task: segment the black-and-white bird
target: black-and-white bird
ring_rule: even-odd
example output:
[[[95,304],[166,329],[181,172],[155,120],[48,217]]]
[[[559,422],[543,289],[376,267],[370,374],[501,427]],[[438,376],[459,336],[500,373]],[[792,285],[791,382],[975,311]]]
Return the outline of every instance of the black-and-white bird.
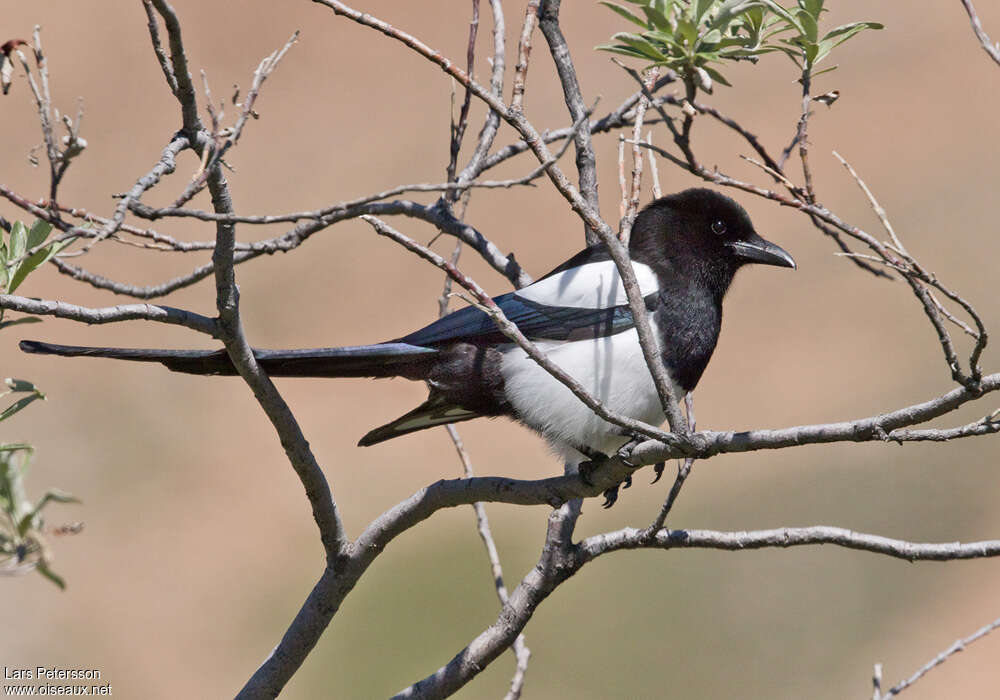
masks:
[[[272,377],[400,377],[428,382],[430,397],[414,410],[362,437],[359,444],[367,446],[419,430],[483,416],[509,416],[538,432],[568,460],[612,454],[629,440],[619,428],[598,417],[564,386],[501,333],[488,315],[471,306],[452,313],[413,333],[392,341],[366,346],[293,350],[255,350],[257,361]],[[795,268],[789,253],[758,236],[745,210],[730,198],[709,189],[691,189],[656,200],[637,214],[628,249],[662,357],[679,396],[695,388],[716,346],[721,327],[723,299],[737,270],[748,262]],[[641,350],[623,284],[606,248],[598,244],[579,253],[531,285],[494,299],[506,316],[553,361],[611,410],[656,426],[666,420]],[[225,351],[186,351],[80,347],[21,341],[24,352],[161,362],[171,370],[189,373],[231,375],[237,373]]]

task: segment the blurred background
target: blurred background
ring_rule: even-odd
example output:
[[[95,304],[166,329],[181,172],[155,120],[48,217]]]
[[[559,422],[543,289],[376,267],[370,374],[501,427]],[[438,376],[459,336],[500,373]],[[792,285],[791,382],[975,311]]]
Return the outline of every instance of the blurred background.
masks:
[[[0,332],[0,374],[33,379],[50,397],[3,424],[3,440],[28,440],[38,447],[29,492],[60,486],[84,503],[50,508],[48,522],[85,521],[82,535],[51,540],[65,593],[35,575],[0,580],[6,611],[0,642],[0,664],[99,667],[119,698],[231,697],[276,643],[322,570],[322,552],[306,499],[268,422],[240,380],[175,375],[157,366],[26,356],[15,345],[23,337],[92,345],[212,347],[202,336],[142,321],[93,328],[47,318],[43,324]],[[826,546],[740,553],[693,551],[618,553],[591,563],[540,607],[525,631],[532,653],[525,698],[870,698],[872,664],[884,663],[886,688],[1000,614],[1000,562],[909,563]],[[873,188],[912,254],[976,305],[992,329],[1000,328],[996,288],[1000,70],[983,52],[958,1],[917,8],[910,2],[830,1],[829,28],[853,20],[881,20],[887,29],[862,34],[833,54],[840,68],[815,80],[814,93],[841,90],[833,109],[817,106],[809,129],[819,200],[844,218],[884,238],[863,196],[830,151],[843,153]],[[301,38],[266,84],[239,146],[228,156],[235,205],[245,215],[309,210],[405,183],[443,181],[447,158],[450,79],[397,43],[310,3],[177,0],[192,71],[205,70],[218,100],[247,85],[257,62],[301,28]],[[695,397],[700,428],[761,428],[852,419],[928,399],[953,387],[934,333],[905,283],[874,279],[834,253],[834,246],[796,213],[737,193],[761,233],[794,254],[799,270],[749,269],[730,292],[720,345]],[[674,528],[749,529],[827,524],[917,541],[967,541],[1000,537],[1000,442],[981,438],[940,445],[835,445],[720,457],[697,465],[669,521]],[[441,666],[496,617],[498,606],[471,508],[444,511],[397,539],[369,570],[282,697],[385,697]],[[82,96],[87,151],[75,161],[61,189],[61,203],[110,215],[114,199],[152,166],[181,120],[153,55],[141,3],[92,0],[86,3],[12,3],[5,7],[0,39],[25,37],[41,23],[56,107],[71,114]],[[356,221],[321,232],[292,254],[261,258],[238,268],[246,333],[256,347],[359,344],[396,337],[434,318],[442,275]],[[371,519],[431,481],[461,473],[445,431],[425,432],[364,450],[354,446],[360,435],[410,409],[425,397],[422,385],[402,381],[284,380],[279,383],[323,466],[354,538]],[[582,247],[582,224],[546,182],[537,187],[474,192],[466,218],[537,277]],[[778,151],[792,138],[801,105],[792,63],[771,55],[757,68],[738,66],[710,100]],[[633,83],[596,46],[627,26],[596,2],[563,3],[563,24],[587,98],[602,116],[633,92]],[[459,427],[478,472],[533,479],[561,472],[541,440],[509,422],[480,420]],[[30,165],[28,151],[42,139],[26,82],[19,76],[3,101],[0,181],[33,200],[48,194],[47,168]],[[455,61],[463,61],[470,3],[366,1],[362,8],[414,34]],[[907,692],[911,698],[994,698],[1000,678],[999,635],[978,642]],[[162,254],[107,243],[75,263],[135,285],[162,282],[205,262],[207,254]],[[487,506],[510,587],[536,562],[548,509]],[[644,470],[611,511],[587,500],[578,535],[649,523],[670,487]],[[543,39],[537,31],[524,109],[539,130],[570,123]],[[737,156],[748,148],[702,118],[694,136],[701,161],[762,184],[767,178]],[[129,302],[62,277],[51,266],[29,278],[19,293],[98,307]],[[616,136],[596,136],[603,215],[618,220]],[[458,695],[464,698],[500,698],[514,669],[509,652]],[[144,200],[160,206],[174,200],[198,165],[186,152],[175,174]],[[208,280],[164,302],[214,314],[214,284]],[[461,266],[494,294],[508,291],[504,280],[467,252]],[[155,227],[183,240],[210,240],[211,225],[175,220]],[[524,2],[506,2],[509,67],[514,65]],[[484,1],[477,76],[487,82],[491,24]],[[688,175],[660,163],[664,192],[701,184]],[[940,424],[967,423],[997,407],[992,397]],[[536,165],[526,154],[486,177],[517,177]],[[395,218],[392,224],[423,242],[436,233],[420,222]],[[1000,5],[980,2],[980,17],[1000,38]],[[281,227],[240,227],[241,241],[278,235]],[[484,111],[474,102],[467,144],[473,145]],[[984,357],[986,371],[998,371],[997,351]],[[26,218],[4,201],[0,215]],[[497,146],[515,139],[502,127]]]

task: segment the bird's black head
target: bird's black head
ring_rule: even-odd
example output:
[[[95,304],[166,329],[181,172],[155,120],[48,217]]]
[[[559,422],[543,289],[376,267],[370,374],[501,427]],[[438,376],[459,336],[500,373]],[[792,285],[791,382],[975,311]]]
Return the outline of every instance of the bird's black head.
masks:
[[[734,200],[718,192],[702,188],[693,188],[655,200],[639,213],[633,225],[629,248],[633,258],[669,274],[678,272],[703,278],[724,295],[737,269],[745,264],[756,263],[794,268],[795,264],[790,255],[778,246],[765,240],[757,234],[746,211]]]

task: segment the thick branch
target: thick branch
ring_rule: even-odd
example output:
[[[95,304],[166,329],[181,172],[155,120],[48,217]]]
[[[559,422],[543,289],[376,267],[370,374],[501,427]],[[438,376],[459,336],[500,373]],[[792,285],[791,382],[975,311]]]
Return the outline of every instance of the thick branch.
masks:
[[[1000,373],[984,376],[977,388],[959,387],[935,399],[876,416],[845,422],[799,426],[776,430],[726,431],[703,431],[692,434],[691,441],[697,447],[690,455],[700,459],[722,453],[741,452],[837,442],[865,442],[877,440],[904,442],[910,440],[929,440],[933,435],[959,437],[964,435],[947,431],[904,431],[899,429],[932,420],[955,410],[962,405],[1000,388]],[[635,464],[647,465],[682,456],[679,450],[665,447],[655,441],[647,441],[637,446],[628,457]],[[984,429],[970,434],[985,434],[993,430]]]

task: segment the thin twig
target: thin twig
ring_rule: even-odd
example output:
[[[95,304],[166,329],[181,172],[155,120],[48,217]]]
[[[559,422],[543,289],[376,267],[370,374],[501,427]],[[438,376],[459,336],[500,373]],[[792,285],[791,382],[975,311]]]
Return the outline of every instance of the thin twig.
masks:
[[[540,0],[528,0],[518,46],[518,56],[513,81],[513,91],[510,105],[512,110],[522,110],[525,90],[525,84],[531,53],[531,37],[537,23]]]
[[[586,112],[586,106],[568,45],[562,32],[559,22],[561,0],[542,0],[538,13],[539,26],[549,46],[563,90],[564,98],[571,117],[574,123],[578,122]],[[576,146],[576,163],[579,176],[579,189],[583,199],[595,219],[600,219],[596,159],[589,130],[576,131],[574,138]],[[589,246],[600,240],[592,223],[585,220],[585,238]]]
[[[693,457],[686,457],[679,464],[676,478],[657,516],[647,530],[650,537],[663,528],[667,517],[671,510],[688,476],[695,461]],[[694,432],[697,425],[694,412],[692,392],[688,392],[685,396],[686,413],[689,431]]]
[[[478,532],[486,550],[498,598],[501,606],[507,605],[509,598],[508,592],[504,583],[503,572],[498,553],[491,531],[487,514],[483,503],[478,501],[472,504],[476,519]],[[504,700],[515,700],[521,696],[530,653],[523,634],[518,634],[512,645],[516,666],[509,691]],[[446,428],[462,463],[465,478],[474,478],[474,471],[470,459],[456,428],[449,423]]]
[[[457,123],[452,112],[450,127],[449,161],[446,170],[446,177],[449,183],[455,181],[458,157],[466,129],[468,125],[468,119],[472,96],[470,91],[466,88]],[[470,21],[466,58],[466,72],[470,75],[474,75],[475,46],[479,24],[479,0],[472,0],[472,17]],[[453,200],[460,196],[461,192],[452,191],[447,194]],[[452,103],[454,103],[454,89],[452,95]]]
[[[223,159],[229,149],[237,143],[249,118],[258,116],[253,108],[263,83],[277,67],[282,59],[298,39],[300,31],[296,30],[283,46],[266,57],[262,59],[254,73],[250,88],[244,98],[239,116],[223,142],[220,146],[212,148],[207,157],[202,153],[203,161],[198,174],[175,201],[172,207],[180,207],[196,195],[207,183],[208,175]],[[212,138],[213,147],[216,141]]]
[[[643,160],[643,154],[638,142],[641,138],[641,133],[645,114],[650,102],[651,91],[659,74],[658,66],[648,69],[643,84],[644,94],[637,105],[633,129],[633,138],[632,159],[633,165],[630,191],[627,201],[625,211],[619,226],[619,239],[627,246],[629,242],[633,223],[637,214],[640,195]]]
[[[988,35],[985,31],[973,6],[971,0],[961,0],[962,3],[969,17],[974,33],[985,51],[1000,66],[1000,45],[994,44]]]
[[[952,656],[964,650],[967,646],[984,637],[1000,627],[1000,619],[996,619],[969,636],[958,640],[919,669],[911,676],[892,687],[885,695],[880,696],[880,700],[886,700],[899,694],[921,679],[925,674],[947,661]]]
[[[655,200],[663,196],[659,178],[658,167],[653,153],[651,150],[647,150],[652,181],[652,189]],[[651,131],[647,133],[646,142],[648,144],[652,144],[652,133]]]

